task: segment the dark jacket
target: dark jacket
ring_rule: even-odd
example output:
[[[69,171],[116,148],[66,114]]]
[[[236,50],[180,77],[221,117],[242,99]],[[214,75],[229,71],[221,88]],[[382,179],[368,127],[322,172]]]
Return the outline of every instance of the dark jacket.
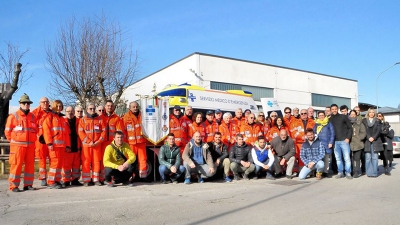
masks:
[[[358,151],[364,149],[366,138],[366,128],[364,124],[363,123],[361,118],[357,117],[356,120],[352,125],[353,129],[353,134],[350,143],[350,147],[351,151]]]
[[[271,146],[275,152],[277,157],[284,158],[288,161],[290,158],[294,156],[296,152],[295,145],[293,139],[288,136],[286,140],[281,140],[280,136],[273,138],[271,142]]]
[[[367,154],[368,153],[371,151],[371,142],[369,142],[368,138],[373,137],[374,139],[374,141],[372,143],[374,152],[383,151],[383,146],[381,138],[381,121],[375,118],[374,119],[375,122],[374,123],[370,128],[368,125],[368,119],[366,118],[363,119],[363,124],[365,125],[367,134],[365,144],[364,150]]]
[[[352,126],[347,116],[346,115],[338,114],[335,115],[331,114],[331,116],[329,120],[332,124],[334,128],[335,132],[335,141],[344,141],[347,137],[347,139],[351,140],[352,134]]]
[[[241,146],[240,146],[236,143],[231,149],[229,156],[230,161],[233,162],[240,164],[241,160],[246,161],[244,162],[249,162],[253,163],[253,161],[251,153],[251,148],[245,143]]]
[[[314,133],[318,135],[318,139],[321,141],[324,146],[325,150],[327,154],[331,154],[332,152],[332,148],[328,148],[328,145],[331,144],[334,146],[335,136],[335,131],[333,125],[332,126],[331,122],[328,122],[326,126],[325,126],[321,129],[320,133],[317,134],[317,127],[320,125],[317,123],[315,124],[314,129]]]
[[[218,158],[222,163],[224,159],[228,157],[228,153],[227,146],[221,142],[222,143],[218,146],[213,142],[208,142],[210,153],[211,151],[212,158],[214,162],[216,162]]]
[[[391,127],[388,122],[384,122],[382,126],[382,130],[381,133],[383,138],[382,141],[386,147],[387,150],[393,150],[393,145],[394,131]]]
[[[206,163],[210,168],[214,168],[214,164],[212,158],[209,148],[208,144],[204,142],[202,142],[201,145],[203,152],[203,156],[204,160]],[[193,155],[193,146],[192,141],[191,141],[186,144],[183,154],[183,160],[189,164],[190,164],[194,163],[192,159]]]
[[[307,140],[303,143],[300,152],[300,158],[303,162],[306,167],[310,162],[314,162],[316,164],[320,161],[325,157],[325,149],[323,143],[317,138],[315,138],[311,145],[309,141]]]
[[[171,147],[167,144],[162,146],[161,145],[160,151],[158,156],[160,165],[165,165],[169,170],[170,168],[170,167],[174,165],[178,169],[181,164],[181,156],[179,147],[178,147],[175,145],[170,148]]]

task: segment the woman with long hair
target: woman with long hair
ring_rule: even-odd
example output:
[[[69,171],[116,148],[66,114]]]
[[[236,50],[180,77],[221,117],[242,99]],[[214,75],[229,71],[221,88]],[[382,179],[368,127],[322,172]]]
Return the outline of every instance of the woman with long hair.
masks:
[[[381,113],[377,113],[377,118],[382,122],[382,126],[381,135],[384,151],[380,153],[380,158],[381,158],[383,162],[383,166],[385,170],[385,175],[386,175],[390,176],[391,174],[389,170],[389,163],[388,161],[393,161],[393,144],[392,140],[394,137],[394,130],[389,127],[391,127],[388,122],[385,121],[385,116]],[[389,158],[389,152],[392,153],[391,156],[391,160]]]
[[[366,116],[363,120],[363,124],[365,125],[367,135],[364,148],[365,154],[365,161],[366,173],[368,177],[378,177],[378,152],[383,151],[383,145],[381,139],[381,121],[376,118],[376,114],[373,108],[370,108],[367,112]]]
[[[272,139],[279,136],[280,132],[280,130],[285,129],[288,131],[288,135],[290,136],[290,134],[288,126],[287,127],[283,118],[278,116],[273,119],[273,124],[270,129],[268,133],[268,140],[271,141],[272,141]]]
[[[364,124],[363,125],[362,120],[361,118],[357,116],[357,112],[355,110],[351,110],[349,114],[349,119],[353,129],[352,136],[350,143],[350,149],[352,154],[351,155],[353,167],[353,178],[357,178],[361,176],[361,169],[360,164],[361,160],[361,156],[363,152],[366,135],[366,128]]]

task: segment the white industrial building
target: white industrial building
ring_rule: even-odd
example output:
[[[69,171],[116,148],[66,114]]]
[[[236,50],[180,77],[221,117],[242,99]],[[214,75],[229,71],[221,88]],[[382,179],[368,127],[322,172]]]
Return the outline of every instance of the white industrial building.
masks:
[[[154,87],[158,93],[169,84],[179,84],[188,83],[204,87],[208,89],[223,90],[245,90],[253,93],[253,97],[257,104],[261,107],[260,97],[276,98],[282,110],[286,106],[290,107],[307,108],[311,106],[317,109],[323,109],[333,103],[340,105],[345,105],[352,108],[358,104],[358,82],[354,80],[307,71],[262,63],[219,56],[201,53],[194,53],[165,67],[154,73],[137,81],[127,88],[125,92],[123,98],[129,102],[139,99],[135,94],[148,95],[152,95]]]

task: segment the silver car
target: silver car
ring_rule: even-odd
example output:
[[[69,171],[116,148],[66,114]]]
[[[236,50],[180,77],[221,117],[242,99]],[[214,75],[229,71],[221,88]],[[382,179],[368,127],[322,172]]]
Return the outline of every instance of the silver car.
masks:
[[[400,155],[400,136],[394,136],[393,143],[393,155]]]

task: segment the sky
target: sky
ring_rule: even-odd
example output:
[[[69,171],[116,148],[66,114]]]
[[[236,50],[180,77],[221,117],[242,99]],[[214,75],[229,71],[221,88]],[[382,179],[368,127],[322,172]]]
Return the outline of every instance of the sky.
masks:
[[[74,16],[78,19],[98,16],[103,13],[109,18],[119,22],[125,30],[125,37],[132,42],[139,55],[141,63],[138,78],[148,75],[195,52],[199,52],[281,66],[331,75],[351,79],[358,80],[359,102],[376,104],[378,86],[379,106],[399,107],[400,101],[400,64],[389,68],[400,61],[400,31],[399,27],[400,15],[400,1],[343,0],[331,1],[306,0],[302,1],[287,0],[271,1],[244,1],[234,0],[204,1],[135,1],[72,0],[66,1],[11,1],[1,0],[0,5],[0,52],[4,53],[7,42],[18,45],[22,49],[29,48],[29,52],[21,61],[27,73],[34,76],[15,93],[10,105],[18,105],[18,99],[23,93],[27,93],[36,106],[41,96],[49,96],[50,73],[47,66],[45,46],[55,41],[60,25]]]

